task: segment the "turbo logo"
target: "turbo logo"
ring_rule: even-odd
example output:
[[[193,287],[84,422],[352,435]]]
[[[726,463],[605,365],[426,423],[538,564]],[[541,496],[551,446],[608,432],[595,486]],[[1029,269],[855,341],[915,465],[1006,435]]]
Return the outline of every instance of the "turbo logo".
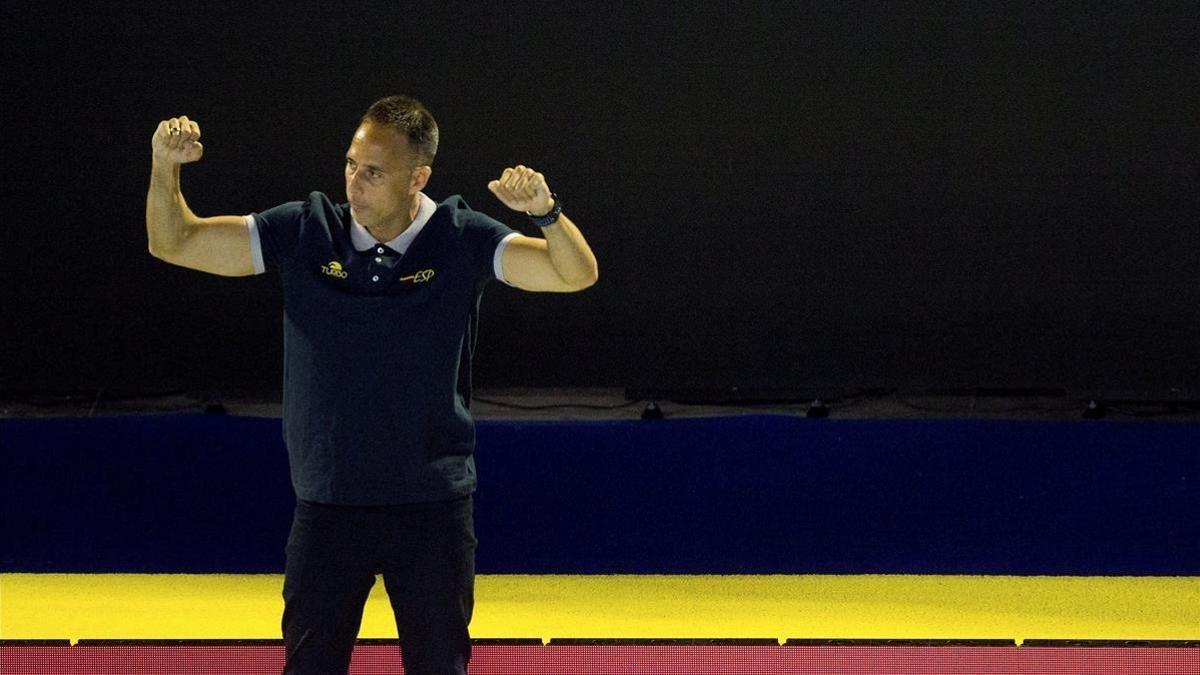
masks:
[[[340,262],[336,261],[331,261],[330,263],[321,266],[322,272],[326,275],[342,279],[346,279],[348,277],[348,273],[344,271]]]

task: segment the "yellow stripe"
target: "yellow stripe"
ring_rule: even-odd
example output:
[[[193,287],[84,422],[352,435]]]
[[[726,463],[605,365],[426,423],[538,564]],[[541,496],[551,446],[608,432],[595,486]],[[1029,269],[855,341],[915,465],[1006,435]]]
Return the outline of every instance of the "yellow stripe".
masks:
[[[490,575],[478,577],[473,636],[481,638],[666,638],[1023,639],[1200,640],[1200,577],[852,576],[560,576]],[[0,639],[279,639],[282,578],[276,575],[120,575],[0,574]],[[368,601],[360,637],[395,637],[395,626],[381,581]]]

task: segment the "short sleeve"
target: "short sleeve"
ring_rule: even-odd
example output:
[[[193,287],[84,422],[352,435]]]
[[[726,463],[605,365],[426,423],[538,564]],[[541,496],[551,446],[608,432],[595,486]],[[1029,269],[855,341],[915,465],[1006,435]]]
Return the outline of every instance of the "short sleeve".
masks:
[[[255,258],[256,272],[278,267],[286,263],[295,253],[298,247],[301,225],[308,206],[306,202],[295,201],[286,203],[261,212],[251,214],[247,220],[251,233],[252,252]],[[263,270],[258,269],[260,260]]]
[[[504,247],[519,234],[508,226],[486,215],[474,211],[464,224],[464,237],[474,263],[477,276],[484,281],[499,279],[506,284],[500,262]]]

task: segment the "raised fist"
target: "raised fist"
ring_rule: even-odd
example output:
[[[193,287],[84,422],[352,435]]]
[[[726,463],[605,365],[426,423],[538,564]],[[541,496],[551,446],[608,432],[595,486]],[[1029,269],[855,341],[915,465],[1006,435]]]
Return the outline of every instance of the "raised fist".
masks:
[[[504,170],[500,178],[489,182],[488,187],[505,205],[514,210],[540,215],[547,213],[554,207],[554,200],[542,174],[522,165]]]
[[[170,164],[182,164],[199,160],[203,154],[203,145],[199,142],[200,130],[197,123],[184,116],[160,122],[152,139],[153,158],[157,161]]]

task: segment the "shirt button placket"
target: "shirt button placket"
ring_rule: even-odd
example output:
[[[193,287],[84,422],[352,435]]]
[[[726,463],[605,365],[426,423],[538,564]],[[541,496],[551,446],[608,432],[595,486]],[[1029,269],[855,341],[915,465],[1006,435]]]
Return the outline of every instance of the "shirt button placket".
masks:
[[[377,253],[382,254],[386,251],[382,246],[378,246],[376,250]],[[372,275],[372,282],[379,282],[380,278],[378,275]],[[378,257],[378,256],[373,259],[378,264],[382,264],[382,257]]]

